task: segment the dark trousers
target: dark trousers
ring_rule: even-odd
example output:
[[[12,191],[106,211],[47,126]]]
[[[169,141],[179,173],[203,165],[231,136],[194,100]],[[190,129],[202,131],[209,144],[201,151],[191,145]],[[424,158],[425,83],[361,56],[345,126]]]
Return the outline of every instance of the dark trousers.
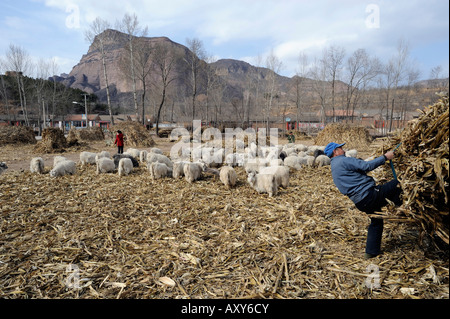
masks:
[[[118,154],[123,154],[123,146],[118,146]]]
[[[369,214],[373,214],[376,212],[381,212],[382,207],[386,206],[388,203],[386,199],[388,199],[396,205],[401,205],[402,202],[400,198],[401,188],[397,187],[399,183],[398,180],[391,180],[390,182],[374,187],[369,193],[361,202],[355,204],[358,209]],[[378,255],[381,250],[381,243],[383,228],[383,219],[379,218],[371,218],[371,222],[368,228],[366,247],[366,253],[373,255]]]

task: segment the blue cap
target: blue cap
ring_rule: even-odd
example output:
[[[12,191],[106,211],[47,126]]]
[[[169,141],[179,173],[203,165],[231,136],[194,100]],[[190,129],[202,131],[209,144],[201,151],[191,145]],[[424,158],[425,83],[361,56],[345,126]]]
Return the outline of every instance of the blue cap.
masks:
[[[324,150],[325,155],[329,156],[327,157],[332,157],[333,152],[336,148],[341,147],[347,143],[338,144],[333,142],[332,142],[328,144],[327,144]]]

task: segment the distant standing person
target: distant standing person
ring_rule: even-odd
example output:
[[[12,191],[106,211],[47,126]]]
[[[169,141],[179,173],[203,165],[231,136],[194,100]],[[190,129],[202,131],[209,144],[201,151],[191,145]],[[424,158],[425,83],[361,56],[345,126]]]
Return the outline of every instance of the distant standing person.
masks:
[[[121,154],[123,153],[124,141],[123,135],[121,131],[119,129],[117,132],[116,138],[114,144],[117,145],[118,149],[118,153]]]
[[[291,131],[288,136],[288,139],[289,143],[295,143],[295,137]]]

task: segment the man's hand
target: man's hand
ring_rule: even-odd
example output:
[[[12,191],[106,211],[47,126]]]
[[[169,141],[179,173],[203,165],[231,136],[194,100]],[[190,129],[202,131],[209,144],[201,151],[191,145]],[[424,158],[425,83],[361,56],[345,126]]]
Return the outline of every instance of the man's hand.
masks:
[[[388,160],[392,160],[394,157],[394,153],[393,151],[389,151],[384,154],[387,159]]]

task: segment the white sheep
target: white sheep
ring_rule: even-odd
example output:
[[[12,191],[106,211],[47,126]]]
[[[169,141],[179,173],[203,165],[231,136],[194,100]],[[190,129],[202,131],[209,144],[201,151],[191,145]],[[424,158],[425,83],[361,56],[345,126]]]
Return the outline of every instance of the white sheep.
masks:
[[[218,148],[204,147],[201,152],[202,156],[201,158],[203,162],[205,162],[209,167],[216,168],[220,166],[223,162],[225,151],[223,148]]]
[[[356,149],[351,149],[353,150],[349,150],[345,152],[345,156],[347,157],[351,157],[356,158],[358,153]]]
[[[127,175],[131,172],[133,168],[133,164],[130,158],[121,158],[119,162],[118,169],[118,175],[121,176]]]
[[[237,176],[236,172],[232,167],[228,166],[223,166],[222,168],[221,166],[219,177],[223,184],[229,188],[235,186],[237,181]]]
[[[284,159],[284,166],[295,169],[296,170],[300,170],[304,164],[304,161],[300,157],[292,155],[290,155]]]
[[[95,164],[96,162],[96,160],[97,154],[95,153],[84,151],[80,153],[80,158],[81,166],[83,166],[86,164]]]
[[[140,151],[140,161],[141,163],[145,163],[147,161],[148,151],[144,150]]]
[[[284,166],[284,161],[281,159],[272,159],[269,164],[268,166]]]
[[[259,152],[258,151],[259,156],[260,156],[267,159],[267,158],[272,151],[276,152],[276,159],[278,156],[278,149],[274,147],[266,146],[260,146],[258,150]]]
[[[113,172],[115,169],[116,168],[113,160],[108,158],[99,158],[96,164],[97,164],[97,168],[96,172],[97,174],[104,173]]]
[[[53,167],[54,167],[58,164],[56,163],[67,160],[67,158],[63,156],[55,156],[54,159],[53,163]]]
[[[36,158],[32,158],[30,164],[30,171],[33,173],[37,173],[42,174],[44,169],[44,159],[43,161],[42,157],[34,157]]]
[[[269,197],[273,197],[271,196],[277,195],[278,189],[278,184],[277,184],[275,175],[271,174],[258,174],[255,172],[251,172],[248,176],[247,180],[251,187],[254,189],[259,193],[268,193]]]
[[[315,163],[315,159],[316,159],[315,157],[311,155],[308,155],[305,157],[307,162],[307,166],[312,167],[314,167]]]
[[[274,162],[281,158],[279,157],[281,152],[279,150],[277,147],[269,147],[271,148],[266,148],[267,155],[264,156],[266,160],[272,163],[273,162]],[[267,151],[268,149],[268,153]]]
[[[150,162],[152,163],[147,163],[147,167],[150,174],[151,179],[153,179],[153,180],[171,176],[172,174],[172,169],[165,164],[164,163],[156,162]]]
[[[331,161],[331,159],[326,155],[320,155],[316,157],[314,166],[320,167],[330,165]]]
[[[173,163],[173,164],[172,172],[173,178],[177,179],[184,176],[184,165],[190,162],[184,161],[177,161]]]
[[[140,151],[138,149],[132,148],[128,148],[125,153],[128,154],[129,154],[135,158],[135,159],[139,159],[140,157]]]
[[[306,152],[308,148],[308,147],[302,144],[296,144],[295,147],[295,149],[297,153],[300,152]]]
[[[266,160],[261,158],[249,158],[244,164],[244,168],[247,174],[253,172],[254,172],[258,173],[260,169],[268,166],[269,164],[270,163]]]
[[[97,161],[101,158],[110,158],[110,153],[106,151],[102,151],[102,152],[96,154],[95,159],[95,163],[97,163]]]
[[[96,154],[96,159],[99,158],[105,157],[107,158],[111,158],[111,156],[109,152],[107,151],[102,151]]]
[[[72,175],[75,174],[76,170],[76,165],[74,161],[70,160],[62,160],[57,163],[49,173],[51,177],[63,176],[64,175],[68,174]]]
[[[285,166],[268,166],[270,167],[263,168],[260,172],[260,174],[274,174],[278,185],[284,188],[287,188],[289,184],[289,177],[290,179],[289,171],[289,167]]]
[[[225,158],[225,163],[233,167],[239,166],[243,166],[245,162],[247,154],[241,153],[229,153],[231,154],[227,154]]]
[[[149,153],[147,159],[147,163],[157,162],[166,164],[167,166],[171,168],[173,167],[173,163],[167,156],[160,154],[153,153]]]
[[[317,153],[318,151],[322,151],[321,154],[323,154],[324,148],[325,148],[324,146],[312,145],[307,147],[309,148],[306,151],[307,155],[313,156],[317,155],[320,155],[320,153],[318,154]]]
[[[150,149],[149,153],[159,154],[163,154],[162,150],[158,148],[154,147]]]
[[[285,148],[283,151],[285,152],[286,156],[297,155],[297,153],[294,147],[289,147],[291,148]]]
[[[202,176],[203,171],[206,170],[206,166],[204,163],[196,162],[193,163],[189,162],[190,163],[185,163],[183,168],[185,179],[190,183],[201,178]]]
[[[258,146],[253,142],[251,142],[249,146],[244,149],[244,152],[251,158],[255,158],[258,154]]]

